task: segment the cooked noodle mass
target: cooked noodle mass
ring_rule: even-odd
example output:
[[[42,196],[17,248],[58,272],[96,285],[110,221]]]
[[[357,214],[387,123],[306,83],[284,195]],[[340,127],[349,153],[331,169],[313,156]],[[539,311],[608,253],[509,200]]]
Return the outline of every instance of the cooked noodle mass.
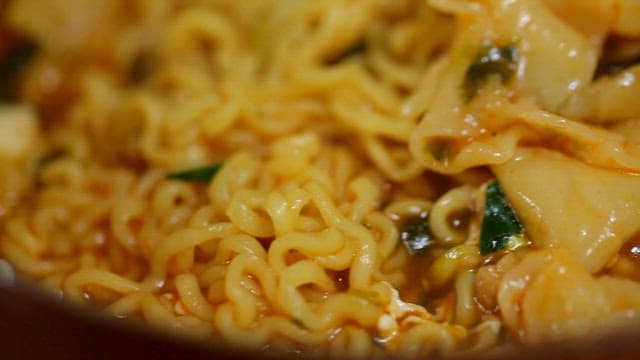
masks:
[[[638,321],[640,314],[640,79],[640,8],[636,1],[447,0],[195,1],[120,0],[13,0],[0,7],[0,258],[65,300],[90,304],[113,316],[130,318],[206,341],[215,338],[244,347],[340,357],[412,356],[474,352],[600,335]]]

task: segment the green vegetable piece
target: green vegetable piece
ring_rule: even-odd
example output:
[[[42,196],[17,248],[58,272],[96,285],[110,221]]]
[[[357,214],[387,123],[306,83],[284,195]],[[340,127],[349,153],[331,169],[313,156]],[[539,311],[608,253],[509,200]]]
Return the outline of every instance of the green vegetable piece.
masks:
[[[367,51],[368,45],[363,39],[354,43],[349,47],[345,49],[341,52],[327,57],[324,61],[326,65],[335,65],[339,63],[343,62],[350,58],[363,55]]]
[[[640,55],[635,47],[637,47],[637,40],[628,38],[614,36],[610,36],[605,41],[602,54],[599,58],[597,66],[594,74],[593,79],[597,79],[603,76],[614,76],[627,69],[633,66],[640,65]]]
[[[148,78],[152,71],[152,62],[151,55],[145,52],[142,52],[135,56],[129,65],[128,71],[128,75],[129,81],[133,84],[138,84],[143,82],[147,78]]]
[[[411,255],[417,254],[422,252],[433,243],[433,238],[430,232],[426,216],[418,216],[420,217],[409,218],[400,226],[400,236],[403,243]]]
[[[506,249],[511,250],[529,243],[523,236],[524,229],[516,214],[509,204],[498,182],[493,180],[487,185],[486,192],[486,199],[481,232],[480,247],[480,253],[483,255]]]
[[[18,96],[17,91],[17,84],[25,69],[37,53],[37,47],[35,43],[26,41],[13,48],[12,50],[8,55],[0,60],[0,100],[16,100]]]
[[[297,326],[300,328],[307,330],[308,330],[308,328],[304,322],[300,319],[296,317],[292,316],[289,317],[289,318],[291,322],[292,322]]]
[[[602,61],[598,63],[594,76],[594,79],[597,79],[603,76],[614,76],[628,68],[633,66],[640,65],[640,55],[638,57],[626,60],[616,61]]]
[[[216,174],[219,170],[223,164],[214,164],[212,165],[206,166],[189,169],[182,171],[174,172],[167,174],[167,178],[172,179],[188,181],[197,182],[207,184]]]
[[[479,88],[483,86],[491,79],[498,79],[502,84],[510,80],[517,68],[517,64],[518,56],[516,47],[512,45],[501,47],[497,47],[487,41],[482,47],[471,66],[467,69],[463,86],[464,88],[464,97],[467,102],[474,98]]]
[[[435,138],[426,144],[426,151],[436,160],[445,164],[446,165],[450,159],[456,156],[459,151],[460,151],[460,147],[454,140],[445,138]]]

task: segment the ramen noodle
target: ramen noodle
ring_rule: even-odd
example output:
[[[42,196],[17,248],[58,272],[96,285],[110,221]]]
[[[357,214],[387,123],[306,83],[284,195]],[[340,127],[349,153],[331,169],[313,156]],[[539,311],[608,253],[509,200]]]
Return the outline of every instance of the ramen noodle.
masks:
[[[134,319],[202,341],[221,339],[230,345],[299,353],[310,356],[361,357],[453,355],[597,336],[638,321],[640,308],[640,49],[640,4],[633,0],[559,1],[525,0],[340,0],[300,1],[12,0],[0,6],[3,26],[0,41],[0,257],[20,273],[65,300],[88,304],[114,317]]]

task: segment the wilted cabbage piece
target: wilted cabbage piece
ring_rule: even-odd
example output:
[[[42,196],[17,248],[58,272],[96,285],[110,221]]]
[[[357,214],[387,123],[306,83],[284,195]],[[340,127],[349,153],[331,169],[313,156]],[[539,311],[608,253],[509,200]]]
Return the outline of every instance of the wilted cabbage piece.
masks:
[[[512,160],[492,168],[534,245],[539,248],[559,248],[569,250],[589,271],[598,272],[619,249],[625,240],[640,230],[640,194],[637,190],[640,185],[640,176],[593,167],[554,151],[538,148],[525,148],[517,151]]]
[[[614,330],[637,323],[640,313],[640,284],[627,279],[608,277],[593,277],[575,258],[570,252],[549,249],[530,253],[516,266],[507,272],[502,279],[497,297],[501,313],[507,327],[524,343],[529,344],[560,341],[601,335]]]

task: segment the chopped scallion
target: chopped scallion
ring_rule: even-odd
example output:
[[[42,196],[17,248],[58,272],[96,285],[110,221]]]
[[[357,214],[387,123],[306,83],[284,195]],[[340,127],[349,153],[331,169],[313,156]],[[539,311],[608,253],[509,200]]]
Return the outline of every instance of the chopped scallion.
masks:
[[[308,330],[308,328],[304,322],[300,319],[296,317],[292,316],[289,317],[289,318],[291,322],[292,322],[297,326],[303,329]]]
[[[367,48],[367,44],[364,40],[360,40],[355,42],[349,47],[345,49],[340,53],[329,56],[324,60],[327,65],[335,65],[356,56],[360,56],[366,52]]]
[[[518,55],[516,47],[512,45],[502,47],[498,47],[487,41],[482,47],[476,56],[475,60],[467,70],[465,76],[463,87],[465,101],[471,101],[476,94],[479,88],[483,86],[491,79],[496,79],[505,84],[513,75],[517,68]]]
[[[167,174],[167,178],[172,179],[188,181],[197,182],[206,184],[209,183],[219,170],[223,164],[214,164],[207,166],[193,168],[181,171],[173,172]]]
[[[411,254],[416,254],[422,252],[434,242],[428,224],[427,216],[417,216],[419,217],[408,218],[400,227],[400,236],[404,245]]]
[[[480,252],[483,255],[502,250],[512,250],[518,247],[528,244],[523,234],[524,228],[508,201],[497,181],[492,181],[487,185],[486,192],[486,198],[481,232],[480,247]]]
[[[18,81],[23,74],[24,71],[36,54],[38,49],[34,42],[26,41],[13,48],[8,55],[0,60],[0,100],[5,100],[14,101],[18,96]]]

